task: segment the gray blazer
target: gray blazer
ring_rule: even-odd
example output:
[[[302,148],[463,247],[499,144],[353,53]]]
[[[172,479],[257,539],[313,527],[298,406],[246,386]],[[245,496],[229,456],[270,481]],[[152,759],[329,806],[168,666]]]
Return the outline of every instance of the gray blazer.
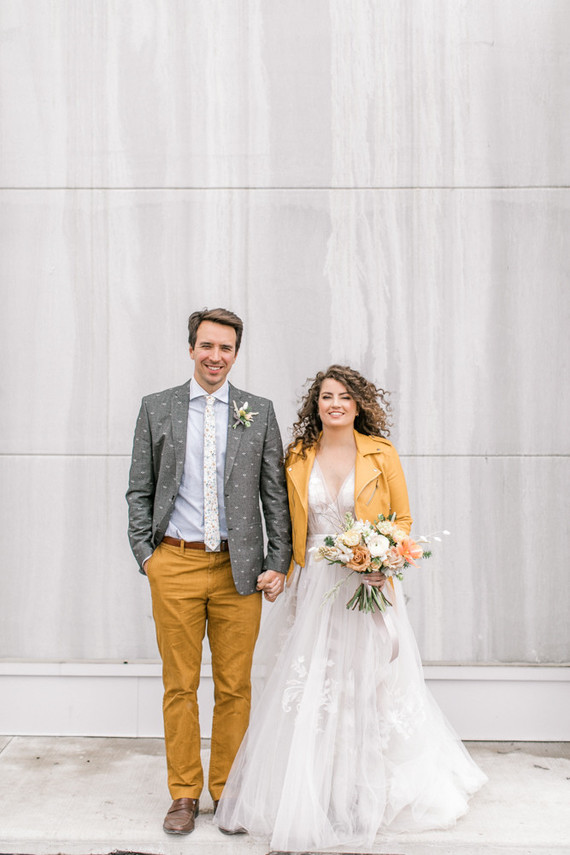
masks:
[[[224,494],[230,556],[234,581],[238,592],[247,596],[255,591],[257,575],[267,568],[286,574],[291,556],[291,529],[280,434],[271,401],[237,389],[230,384],[228,426],[224,486]],[[126,496],[129,507],[129,541],[140,568],[164,537],[181,481],[185,459],[189,398],[189,381],[183,385],[144,397],[136,425],[128,489]],[[257,412],[249,429],[241,424],[234,428],[233,401],[240,405],[247,401],[251,410]],[[265,559],[260,499],[262,504],[268,543]]]

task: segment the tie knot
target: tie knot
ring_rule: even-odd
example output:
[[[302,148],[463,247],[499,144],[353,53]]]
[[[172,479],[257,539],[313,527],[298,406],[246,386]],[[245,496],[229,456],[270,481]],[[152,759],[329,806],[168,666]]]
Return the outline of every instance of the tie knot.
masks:
[[[206,406],[208,407],[212,407],[216,398],[212,395],[207,395],[206,398]]]

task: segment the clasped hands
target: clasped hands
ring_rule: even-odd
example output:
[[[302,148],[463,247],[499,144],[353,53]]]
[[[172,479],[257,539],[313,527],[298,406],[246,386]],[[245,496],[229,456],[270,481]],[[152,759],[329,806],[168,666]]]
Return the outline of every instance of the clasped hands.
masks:
[[[257,577],[257,590],[263,591],[265,599],[270,602],[274,602],[282,591],[283,591],[286,577],[285,574],[279,573],[275,571],[266,570]]]

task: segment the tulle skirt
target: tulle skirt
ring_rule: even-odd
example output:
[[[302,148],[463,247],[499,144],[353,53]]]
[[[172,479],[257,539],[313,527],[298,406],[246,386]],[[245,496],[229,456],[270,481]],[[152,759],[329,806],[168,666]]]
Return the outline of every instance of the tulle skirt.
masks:
[[[306,568],[296,567],[292,585],[266,613],[256,648],[253,676],[254,690],[262,685],[261,695],[254,699],[249,727],[220,800],[215,821],[225,829],[245,828],[252,835],[270,839],[271,848],[285,850],[317,849],[346,844],[366,847],[381,831],[414,831],[451,826],[467,809],[467,799],[487,780],[472,760],[425,686],[419,653],[407,615],[401,585],[396,581],[390,596],[395,605],[388,612],[388,627],[381,616],[346,610],[346,603],[362,579],[353,573],[334,598],[324,599],[329,589],[348,575],[345,568],[315,561],[309,552]],[[393,660],[396,637],[400,650]]]

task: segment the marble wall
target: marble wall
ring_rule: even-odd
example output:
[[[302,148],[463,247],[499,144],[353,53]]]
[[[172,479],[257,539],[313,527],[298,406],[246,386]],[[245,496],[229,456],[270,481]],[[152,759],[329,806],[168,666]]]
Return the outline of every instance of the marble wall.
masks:
[[[570,5],[560,0],[179,0],[0,0],[0,205],[2,248],[0,499],[6,528],[0,546],[0,658],[152,660],[157,654],[146,581],[138,575],[126,539],[126,482],[134,424],[141,395],[185,381],[190,373],[185,330],[190,310],[224,304],[244,316],[247,334],[233,376],[236,383],[273,398],[285,438],[305,379],[332,362],[348,362],[394,394],[394,434],[407,473],[417,534],[447,527],[453,534],[407,585],[411,613],[425,662],[558,663],[569,660],[565,539],[569,512],[569,402],[570,64]]]

